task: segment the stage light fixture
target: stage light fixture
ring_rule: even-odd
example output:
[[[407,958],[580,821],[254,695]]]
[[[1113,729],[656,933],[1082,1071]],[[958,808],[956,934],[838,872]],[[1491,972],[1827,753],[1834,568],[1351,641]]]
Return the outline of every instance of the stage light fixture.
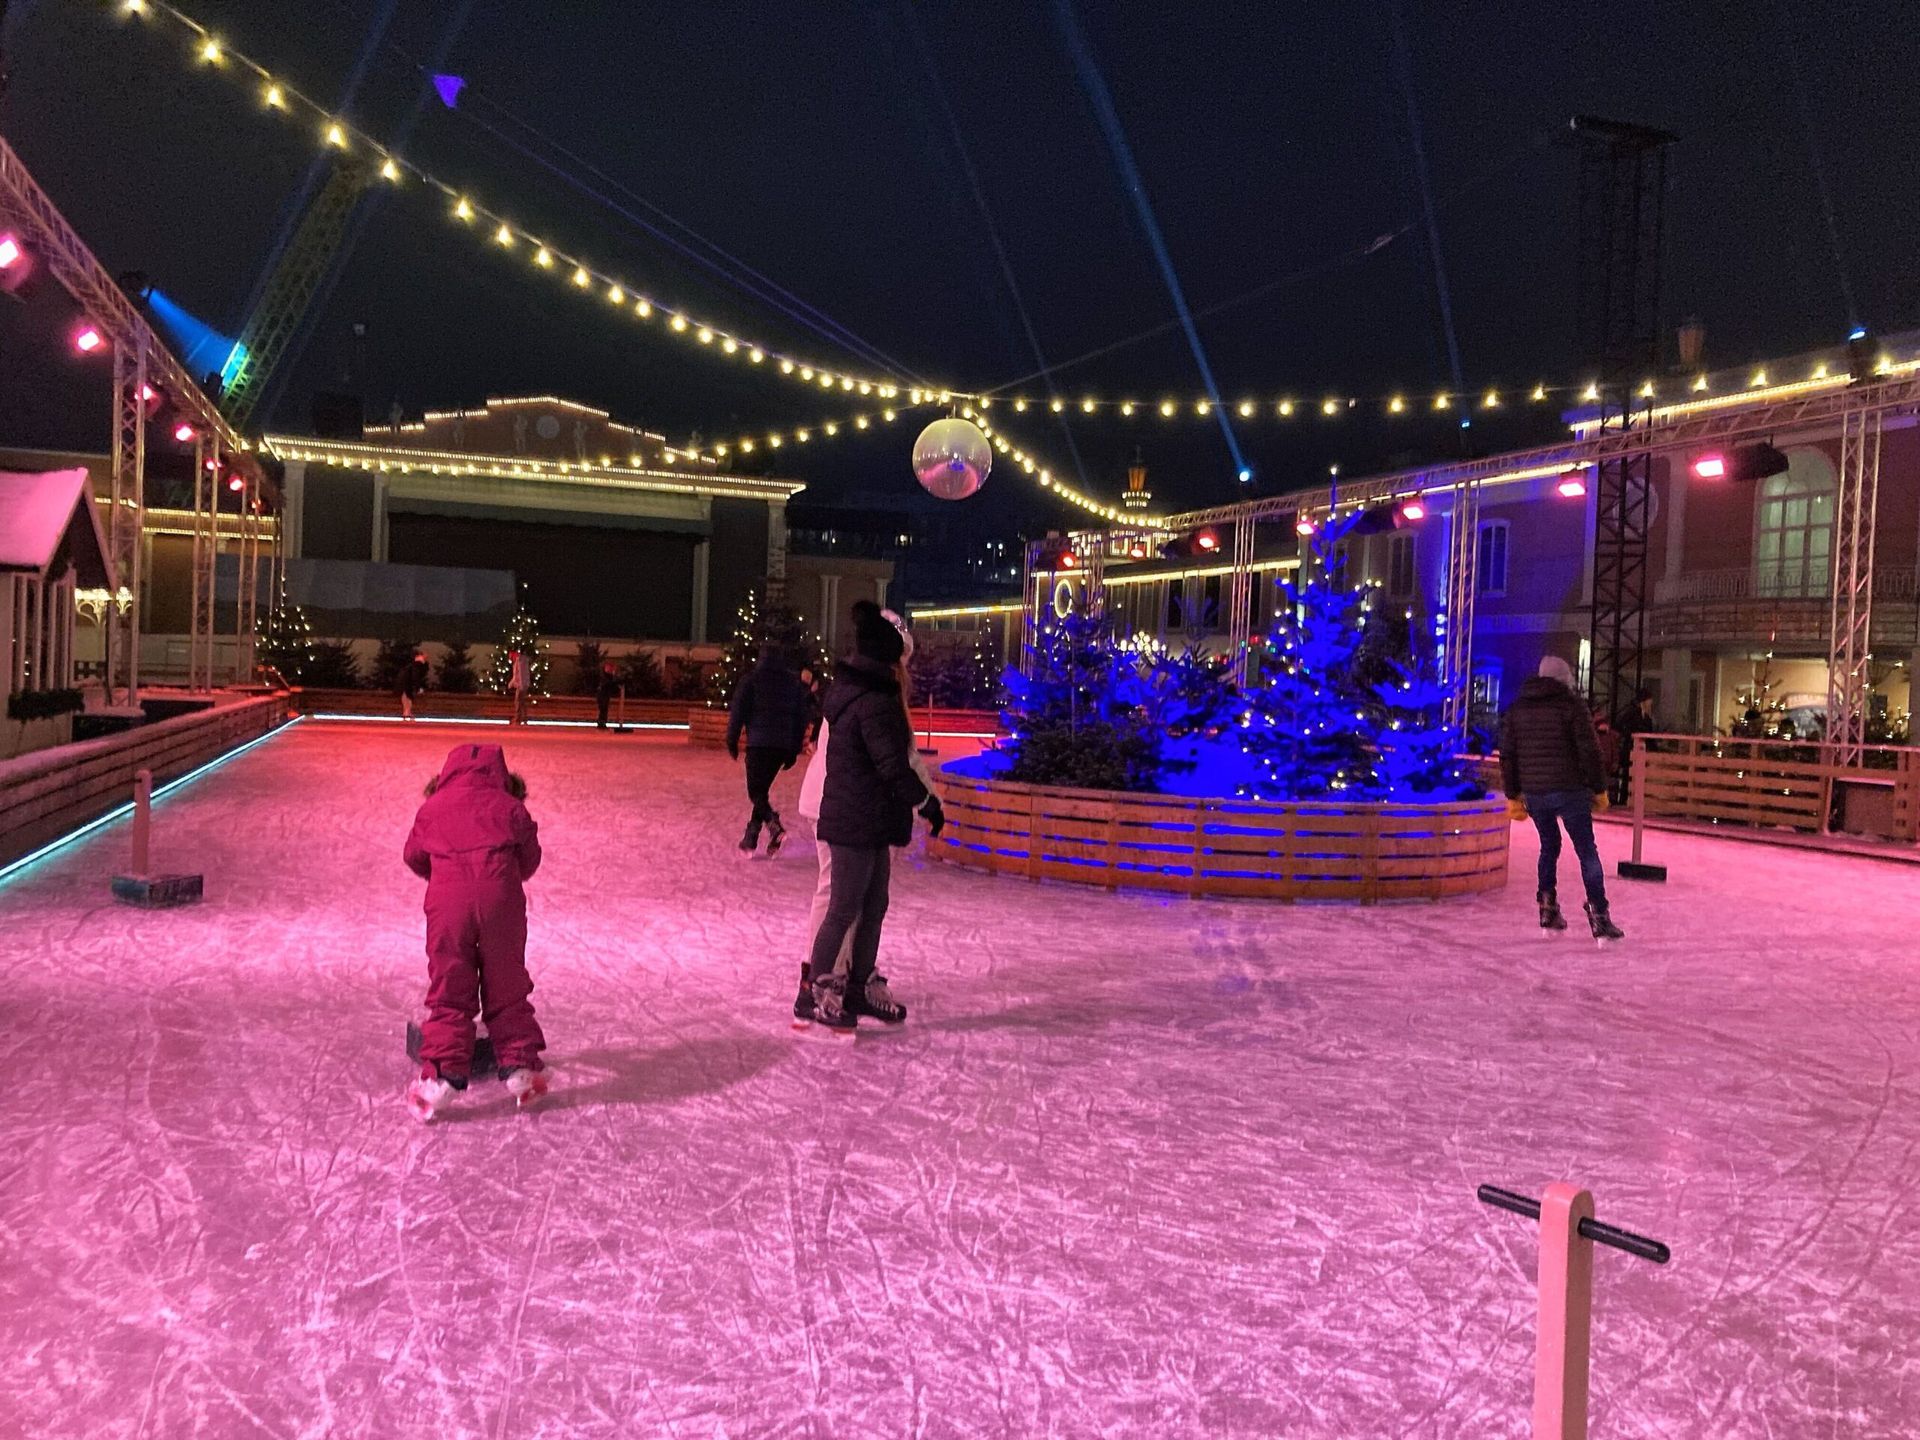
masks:
[[[1724,479],[1739,482],[1759,481],[1787,471],[1789,464],[1787,456],[1773,445],[1765,442],[1733,447],[1726,451],[1707,452],[1695,458],[1690,468],[1693,475],[1700,479]]]
[[[1556,489],[1558,494],[1566,498],[1581,498],[1587,493],[1584,481],[1578,474],[1565,476],[1557,484]]]
[[[192,424],[183,421],[176,425],[172,433],[175,441],[183,444],[192,442],[196,438],[197,432]]]
[[[73,339],[74,349],[83,354],[90,354],[104,347],[106,342],[97,328],[87,323],[75,332]]]

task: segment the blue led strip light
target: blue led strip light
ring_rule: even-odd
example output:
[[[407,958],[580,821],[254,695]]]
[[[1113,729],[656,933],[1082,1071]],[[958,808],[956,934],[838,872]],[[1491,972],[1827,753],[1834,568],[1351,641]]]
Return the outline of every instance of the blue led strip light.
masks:
[[[28,867],[133,811],[134,803],[129,801],[18,859],[0,866],[0,883],[6,882]],[[157,801],[202,775],[223,765],[299,723],[301,717],[294,717],[261,736],[208,762],[154,790],[150,799]]]

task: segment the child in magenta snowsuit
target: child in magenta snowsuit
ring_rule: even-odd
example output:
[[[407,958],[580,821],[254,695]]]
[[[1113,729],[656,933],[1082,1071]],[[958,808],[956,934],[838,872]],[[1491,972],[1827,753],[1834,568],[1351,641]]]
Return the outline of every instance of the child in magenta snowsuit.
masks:
[[[500,745],[464,744],[452,749],[418,813],[404,849],[405,864],[428,882],[425,905],[429,984],[421,1050],[422,1071],[408,1095],[421,1119],[431,1119],[468,1080],[473,1055],[476,1013],[483,1014],[503,1079],[523,1107],[547,1090],[541,1057],[546,1042],[528,999],[533,986],[525,964],[527,917],[524,882],[536,872],[542,857],[535,823],[521,800],[525,788],[508,771]]]

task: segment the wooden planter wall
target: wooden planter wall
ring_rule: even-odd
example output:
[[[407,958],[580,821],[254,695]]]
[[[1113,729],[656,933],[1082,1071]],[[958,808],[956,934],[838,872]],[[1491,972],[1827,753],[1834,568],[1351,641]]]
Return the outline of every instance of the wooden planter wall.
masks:
[[[941,775],[937,778],[948,823],[928,853],[952,863],[997,873],[1102,886],[1146,888],[1183,894],[1365,903],[1394,900],[1428,900],[1502,889],[1506,880],[1511,823],[1501,798],[1425,805],[1260,802],[1074,790]]]
[[[150,768],[156,787],[284,724],[290,714],[286,695],[272,695],[134,728],[123,733],[24,756],[0,764],[0,865],[16,859],[131,800],[136,771]]]

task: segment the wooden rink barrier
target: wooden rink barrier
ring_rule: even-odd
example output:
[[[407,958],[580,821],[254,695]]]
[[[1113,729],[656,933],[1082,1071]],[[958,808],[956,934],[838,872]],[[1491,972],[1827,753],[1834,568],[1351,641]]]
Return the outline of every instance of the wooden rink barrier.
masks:
[[[154,783],[164,783],[273,730],[289,718],[288,697],[279,694],[228,704],[135,728],[113,736],[61,746],[0,763],[0,866],[128,802],[139,771],[150,770]]]
[[[945,830],[927,849],[936,859],[993,873],[1114,888],[1129,887],[1192,895],[1361,903],[1437,899],[1499,890],[1506,882],[1511,824],[1501,798],[1424,804],[1253,801],[1078,790],[941,774],[935,778],[946,816]]]
[[[1652,734],[1634,751],[1633,787],[1647,818],[1701,824],[1775,828],[1819,835],[1831,828],[1862,828],[1846,824],[1847,793],[1879,793],[1883,839],[1908,844],[1920,841],[1920,750],[1910,747],[1866,747],[1867,764],[1840,764],[1835,746],[1816,741],[1755,740]]]

